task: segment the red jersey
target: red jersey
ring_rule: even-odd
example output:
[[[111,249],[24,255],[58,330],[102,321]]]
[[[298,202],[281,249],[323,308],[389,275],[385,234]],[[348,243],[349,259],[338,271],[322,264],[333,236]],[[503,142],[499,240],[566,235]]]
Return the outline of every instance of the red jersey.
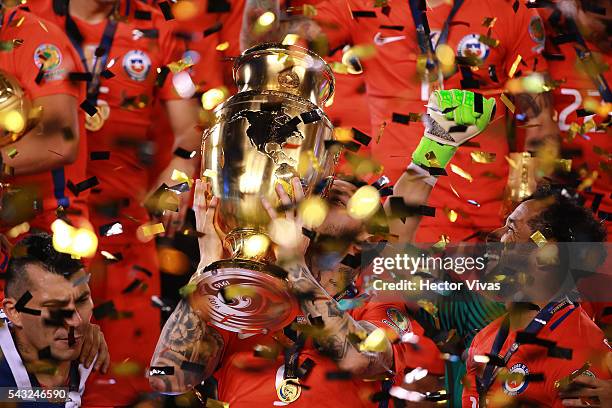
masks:
[[[161,87],[156,86],[158,69],[181,58],[182,52],[172,32],[172,23],[165,20],[160,10],[139,1],[124,0],[119,3],[118,11],[123,17],[119,19],[108,57],[107,68],[113,75],[102,76],[99,89],[98,106],[106,108],[108,113],[105,124],[97,131],[88,131],[89,149],[90,155],[103,158],[89,161],[87,172],[89,177],[96,177],[99,184],[90,196],[90,207],[112,203],[127,207],[120,210],[122,215],[129,215],[141,221],[147,220],[146,210],[140,205],[147,192],[147,167],[154,149],[149,139],[150,135],[149,129],[155,120],[153,107],[155,98],[167,99],[180,99],[172,84],[172,73],[168,74]],[[96,24],[90,24],[72,16],[83,38],[81,47],[87,61],[90,66],[95,52],[100,44],[108,19]],[[63,28],[66,24],[65,12],[53,10],[51,0],[42,0],[28,4],[32,9],[50,18]],[[92,210],[92,218],[97,215]]]
[[[70,72],[83,72],[78,56],[70,45],[69,41],[60,29],[52,23],[21,9],[4,9],[0,32],[0,40],[9,42],[15,39],[23,39],[23,44],[8,52],[3,52],[0,61],[0,69],[12,74],[18,81],[30,100],[53,95],[69,95],[74,97],[79,104],[85,97],[84,87],[67,79]],[[86,180],[85,168],[87,157],[87,147],[84,126],[79,129],[79,147],[77,158],[74,163],[36,174],[4,178],[2,183],[8,183],[14,188],[31,187],[35,188],[38,203],[33,203],[37,211],[35,218],[29,221],[31,227],[50,231],[50,225],[56,218],[56,209],[61,206],[87,218],[86,199],[89,191],[82,192],[77,196],[67,186],[68,180],[75,184]],[[36,80],[43,62],[47,60],[46,71],[40,80]],[[79,111],[80,120],[84,118],[84,112]]]
[[[375,157],[385,168],[385,173],[395,182],[409,163],[411,155],[424,133],[421,122],[406,122],[410,113],[424,113],[430,90],[429,83],[422,84],[417,71],[417,57],[420,53],[411,12],[407,1],[388,0],[382,8],[367,0],[329,0],[318,5],[316,19],[327,35],[332,49],[345,43],[374,46],[377,54],[362,61],[370,108],[373,141],[372,150]],[[527,9],[524,5],[504,0],[490,0],[486,1],[466,0],[451,21],[446,42],[459,57],[477,57],[482,63],[477,70],[469,69],[454,74],[444,81],[444,89],[459,88],[499,95],[518,56],[522,57],[515,74],[545,69],[546,61],[538,55],[544,40],[540,17],[536,11]],[[506,182],[508,168],[504,156],[509,152],[503,121],[497,120],[475,140],[480,146],[460,148],[452,162],[472,176],[473,182],[448,170],[449,176],[440,177],[429,204],[438,208],[435,220],[424,216],[423,225],[419,232],[421,241],[438,242],[440,231],[448,231],[454,227],[474,229],[489,229],[499,225],[502,193]],[[426,12],[434,44],[437,42],[451,9],[446,2]],[[472,151],[483,151],[496,154],[495,162],[488,164],[474,163],[471,158]],[[480,40],[487,36],[489,28],[482,25],[486,17],[497,18],[489,37],[500,41],[496,47]],[[445,207],[459,212],[458,220],[453,224],[442,211]],[[496,120],[503,116],[503,106],[499,103]],[[377,135],[384,125],[384,132],[377,144]],[[481,206],[468,204],[467,200],[473,200]],[[464,236],[450,236],[456,240]],[[457,191],[459,197],[453,192],[451,186]],[[335,103],[346,103],[338,99]]]
[[[255,356],[253,350],[256,345],[275,345],[273,335],[254,335],[250,337],[218,329],[224,340],[224,346],[222,362],[215,374],[218,384],[219,400],[229,403],[232,408],[263,406],[272,406],[280,403],[276,389],[284,377],[284,360],[281,354],[275,361]],[[300,397],[290,406],[301,407],[336,407],[340,406],[355,407],[374,407],[379,404],[370,400],[373,394],[381,390],[382,381],[365,381],[361,379],[333,378],[334,374],[339,370],[336,363],[316,350],[309,339],[300,353],[298,367],[308,358],[315,363],[304,380],[299,380],[304,386]],[[396,336],[413,330],[414,322],[410,322],[397,305],[385,303],[368,302],[364,305],[349,312],[356,321],[366,321],[386,330],[395,330]],[[433,372],[443,373],[443,365],[435,346],[423,339],[423,347],[405,343],[397,343],[393,345],[394,359],[394,370],[401,375],[407,367],[423,366],[428,362]],[[422,329],[414,328],[417,335],[422,335]]]
[[[612,157],[609,153],[612,149],[611,127],[604,130],[591,129],[581,134],[570,135],[570,128],[582,127],[592,120],[598,124],[611,119],[607,116],[589,114],[585,109],[584,103],[590,98],[595,100],[597,105],[604,103],[594,82],[587,74],[578,57],[575,49],[576,43],[572,41],[556,45],[551,41],[546,43],[548,53],[555,56],[548,60],[549,71],[553,80],[559,81],[560,85],[553,90],[554,103],[562,139],[562,155],[572,160],[572,170],[578,173],[582,170],[587,174],[591,174],[595,171],[599,174],[589,192],[585,194],[589,203],[602,201],[593,208],[600,219],[607,219],[608,231],[612,231],[610,221],[612,214],[612,201],[610,194],[612,187]],[[587,43],[588,48],[600,59],[602,64],[598,66],[606,70],[602,74],[608,84],[612,84],[612,72],[610,68],[612,61],[612,55],[600,52],[595,44]],[[556,23],[554,28],[548,20],[551,13],[550,9],[539,9],[547,30],[547,37],[552,39],[562,33],[557,31],[562,24]]]
[[[588,361],[591,365],[586,375],[591,375],[601,379],[612,379],[603,359],[605,355],[611,352],[603,333],[589,318],[580,306],[571,305],[557,311],[537,336],[540,339],[556,342],[556,346],[572,350],[570,359],[548,357],[546,347],[523,343],[506,364],[510,374],[506,379],[496,379],[487,395],[488,407],[505,406],[514,400],[532,403],[539,407],[562,407],[559,391],[555,386],[555,382],[564,378],[582,367]],[[474,361],[474,356],[483,356],[491,352],[491,348],[504,319],[502,316],[487,326],[475,336],[469,351],[462,406],[478,408],[478,395],[476,387],[476,376],[482,376],[483,364]],[[504,356],[516,339],[516,331],[511,330],[498,355]],[[543,379],[538,381],[533,378],[542,373]]]

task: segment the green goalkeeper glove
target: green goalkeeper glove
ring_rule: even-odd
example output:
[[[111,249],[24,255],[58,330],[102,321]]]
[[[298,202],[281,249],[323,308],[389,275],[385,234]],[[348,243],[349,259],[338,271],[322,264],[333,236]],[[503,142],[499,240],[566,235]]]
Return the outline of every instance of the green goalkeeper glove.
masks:
[[[486,99],[481,95],[473,92],[456,89],[452,90],[443,90],[435,91],[430,97],[427,107],[427,113],[424,118],[425,130],[424,136],[411,157],[414,163],[428,167],[439,167],[444,168],[449,162],[459,146],[484,131],[495,114],[496,107],[495,98]]]

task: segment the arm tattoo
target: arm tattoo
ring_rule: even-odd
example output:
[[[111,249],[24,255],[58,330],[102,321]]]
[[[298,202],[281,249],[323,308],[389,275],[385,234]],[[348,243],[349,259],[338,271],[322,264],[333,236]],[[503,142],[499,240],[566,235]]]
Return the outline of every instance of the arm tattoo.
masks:
[[[338,302],[332,298],[312,275],[307,266],[302,262],[292,262],[283,266],[288,273],[288,279],[298,297],[302,311],[305,315],[323,322],[321,335],[315,337],[315,341],[320,351],[328,356],[339,364],[340,368],[350,371],[355,375],[364,376],[371,376],[381,374],[389,371],[393,361],[393,354],[390,343],[385,352],[363,352],[359,350],[359,342],[377,328],[369,322],[357,322],[347,313],[340,309]]]
[[[156,389],[162,388],[168,392],[184,392],[196,386],[213,373],[218,363],[223,345],[223,338],[211,327],[206,326],[190,307],[187,301],[183,299],[165,324],[159,339],[150,366],[169,366],[174,368],[174,375],[164,375],[151,377],[151,381],[157,383]],[[190,363],[186,367],[202,366],[202,370],[197,370],[181,368],[185,363]]]

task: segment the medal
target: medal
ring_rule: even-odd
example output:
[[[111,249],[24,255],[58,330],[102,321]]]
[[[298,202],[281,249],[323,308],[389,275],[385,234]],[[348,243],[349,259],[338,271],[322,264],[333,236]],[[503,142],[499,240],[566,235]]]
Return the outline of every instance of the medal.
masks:
[[[287,378],[282,381],[277,390],[277,394],[280,401],[287,403],[291,403],[297,400],[301,394],[301,387],[297,378]]]
[[[109,105],[105,102],[99,100],[96,108],[97,112],[92,116],[87,115],[86,117],[85,128],[88,130],[93,132],[98,131],[103,127],[105,122],[108,118],[110,114],[110,109]]]

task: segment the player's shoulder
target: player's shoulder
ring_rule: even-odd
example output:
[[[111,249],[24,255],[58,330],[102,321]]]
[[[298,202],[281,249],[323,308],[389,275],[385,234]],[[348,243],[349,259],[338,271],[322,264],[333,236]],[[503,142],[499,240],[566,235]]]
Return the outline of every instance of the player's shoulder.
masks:
[[[586,312],[580,305],[576,306],[567,310],[561,310],[556,314],[549,324],[549,337],[553,339],[562,339],[573,338],[577,339],[581,342],[588,343],[599,344],[604,335],[602,331],[593,321]]]
[[[47,41],[52,40],[62,42],[68,42],[67,38],[64,33],[56,23],[28,9],[21,7],[16,7],[5,10],[5,22],[6,26],[5,30],[13,35],[18,35],[26,41],[36,41],[40,40]]]
[[[496,335],[506,315],[504,315],[494,320],[476,333],[472,341],[472,347],[475,347],[480,344],[484,342],[489,338]]]

